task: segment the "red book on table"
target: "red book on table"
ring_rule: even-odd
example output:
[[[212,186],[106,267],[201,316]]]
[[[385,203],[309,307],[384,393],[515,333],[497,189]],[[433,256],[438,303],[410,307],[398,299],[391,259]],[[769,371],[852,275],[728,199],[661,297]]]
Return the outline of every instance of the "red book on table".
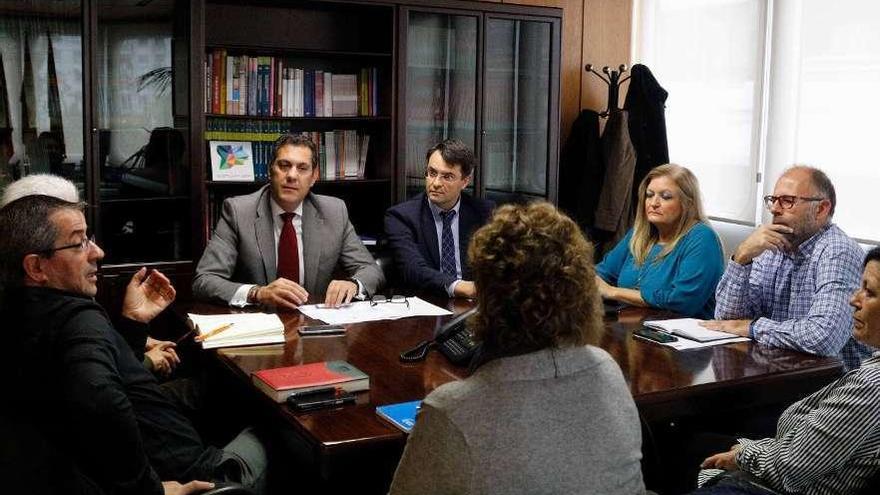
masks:
[[[333,386],[349,392],[355,392],[369,389],[369,377],[365,373],[345,361],[329,361],[256,371],[252,375],[253,382],[256,387],[278,402],[284,402],[291,393],[308,391]]]

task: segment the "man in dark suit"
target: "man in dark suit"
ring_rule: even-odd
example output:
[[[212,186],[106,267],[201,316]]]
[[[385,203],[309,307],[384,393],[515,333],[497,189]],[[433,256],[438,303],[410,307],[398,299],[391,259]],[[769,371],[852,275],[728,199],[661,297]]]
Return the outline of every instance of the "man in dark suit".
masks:
[[[251,194],[227,199],[223,204],[221,217],[197,267],[193,283],[193,295],[197,298],[234,306],[260,304],[292,309],[307,302],[309,294],[325,294],[324,303],[333,306],[346,303],[356,296],[365,297],[374,293],[385,282],[382,273],[356,233],[349,220],[345,203],[340,199],[311,193],[310,189],[319,177],[316,146],[308,137],[300,135],[284,135],[275,143],[273,160],[270,170],[270,184]],[[348,279],[332,279],[337,267],[346,275]]]
[[[472,298],[477,294],[467,264],[467,246],[473,232],[487,222],[495,205],[490,201],[472,197],[461,192],[470,182],[475,164],[474,153],[460,141],[448,139],[435,145],[426,153],[426,192],[388,209],[385,215],[385,232],[404,285],[450,296]]]

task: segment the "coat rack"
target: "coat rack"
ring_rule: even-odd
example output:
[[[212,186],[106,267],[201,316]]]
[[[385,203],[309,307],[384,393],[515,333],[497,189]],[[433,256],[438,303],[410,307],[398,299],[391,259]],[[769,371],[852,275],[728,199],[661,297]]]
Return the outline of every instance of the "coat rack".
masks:
[[[609,77],[605,77],[594,69],[592,64],[586,64],[585,69],[588,73],[592,73],[602,80],[608,87],[608,98],[607,107],[605,111],[598,114],[602,117],[608,117],[611,113],[619,110],[618,106],[619,96],[619,86],[624,82],[630,78],[630,76],[621,79],[622,74],[627,71],[627,66],[623,64],[619,65],[615,71],[606,66],[602,67],[602,72]]]

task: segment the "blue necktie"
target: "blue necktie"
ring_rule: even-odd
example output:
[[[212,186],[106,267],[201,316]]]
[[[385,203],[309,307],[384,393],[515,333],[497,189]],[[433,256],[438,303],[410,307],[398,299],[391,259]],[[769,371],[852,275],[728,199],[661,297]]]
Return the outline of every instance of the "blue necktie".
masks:
[[[440,211],[442,222],[441,255],[441,269],[442,273],[454,276],[457,276],[456,260],[455,253],[455,245],[452,232],[451,225],[456,213],[456,210]]]

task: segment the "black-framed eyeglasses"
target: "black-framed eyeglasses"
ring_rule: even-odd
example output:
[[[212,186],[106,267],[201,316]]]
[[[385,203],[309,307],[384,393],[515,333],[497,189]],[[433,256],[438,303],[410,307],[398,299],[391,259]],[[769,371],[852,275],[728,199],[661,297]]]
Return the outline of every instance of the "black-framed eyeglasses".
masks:
[[[90,244],[95,244],[95,235],[94,234],[84,237],[82,241],[75,243],[54,248],[46,249],[38,253],[48,257],[57,251],[77,248],[81,250],[87,250],[90,246]]]
[[[409,302],[405,296],[401,295],[392,295],[390,298],[383,295],[375,295],[370,298],[370,305],[375,306],[379,304],[389,303],[400,304],[405,304],[408,310],[409,308]]]
[[[438,171],[430,168],[426,168],[425,173],[426,178],[431,178],[429,179],[435,180],[439,179],[441,182],[448,183],[452,183],[459,180],[463,178],[454,173],[441,173]]]
[[[775,196],[771,195],[763,196],[763,201],[768,209],[772,208],[774,203],[778,203],[782,209],[791,209],[799,201],[813,202],[825,200],[827,198],[821,197],[807,197],[788,195]]]

